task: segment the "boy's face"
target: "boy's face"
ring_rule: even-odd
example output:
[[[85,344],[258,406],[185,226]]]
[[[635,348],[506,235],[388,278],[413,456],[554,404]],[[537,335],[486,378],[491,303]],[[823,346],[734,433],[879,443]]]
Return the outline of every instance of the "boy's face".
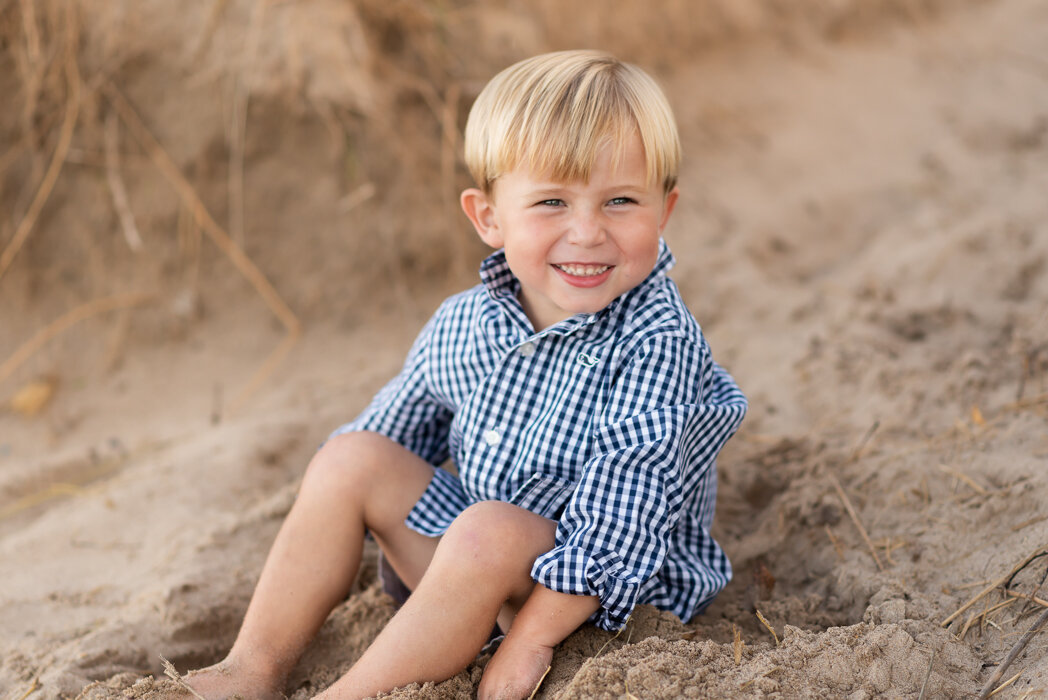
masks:
[[[677,188],[666,194],[660,184],[647,183],[645,154],[639,135],[635,133],[614,168],[612,146],[599,150],[588,182],[555,183],[547,175],[517,169],[498,177],[491,197],[474,188],[462,193],[462,205],[483,240],[492,247],[505,249],[508,265],[521,284],[519,301],[537,331],[579,313],[595,313],[647,278],[657,261],[659,239],[678,198]]]

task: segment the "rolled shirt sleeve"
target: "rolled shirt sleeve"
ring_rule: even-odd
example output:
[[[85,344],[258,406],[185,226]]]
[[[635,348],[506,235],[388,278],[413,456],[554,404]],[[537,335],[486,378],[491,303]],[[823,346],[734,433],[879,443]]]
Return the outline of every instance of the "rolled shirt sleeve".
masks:
[[[593,454],[559,522],[554,549],[537,559],[531,571],[535,581],[558,592],[599,596],[601,608],[590,621],[611,631],[624,625],[645,588],[663,566],[683,513],[690,518],[697,504],[707,503],[711,521],[715,482],[714,464],[717,453],[738,427],[746,411],[746,400],[728,375],[713,362],[704,341],[677,334],[664,334],[645,341],[627,362],[609,390],[604,410],[594,428]],[[691,560],[691,571],[675,572],[678,587],[682,579],[695,590],[682,598],[693,608],[722,589],[730,576],[730,570],[717,572],[697,557]],[[689,550],[705,543],[675,543]]]

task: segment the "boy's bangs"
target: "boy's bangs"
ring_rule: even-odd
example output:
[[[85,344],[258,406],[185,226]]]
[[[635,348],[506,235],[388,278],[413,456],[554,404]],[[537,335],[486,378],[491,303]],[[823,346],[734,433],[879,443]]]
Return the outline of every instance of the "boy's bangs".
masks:
[[[549,54],[516,64],[495,77],[476,100],[466,127],[465,158],[478,184],[488,193],[500,175],[522,166],[555,182],[588,181],[599,152],[609,144],[612,149],[612,167],[620,163],[634,133],[639,134],[645,153],[647,185],[661,184],[667,193],[676,184],[680,147],[673,115],[660,89],[644,71],[599,52],[580,51]]]
[[[612,147],[612,168],[618,164],[630,142],[632,135],[639,130],[638,122],[626,103],[617,100],[614,104],[610,101],[591,101],[552,110],[541,118],[526,118],[516,131],[520,135],[515,149],[503,159],[503,168],[508,171],[526,163],[531,171],[548,177],[554,182],[588,181],[598,154],[606,145]],[[650,185],[656,175],[650,147],[645,143],[647,179]]]

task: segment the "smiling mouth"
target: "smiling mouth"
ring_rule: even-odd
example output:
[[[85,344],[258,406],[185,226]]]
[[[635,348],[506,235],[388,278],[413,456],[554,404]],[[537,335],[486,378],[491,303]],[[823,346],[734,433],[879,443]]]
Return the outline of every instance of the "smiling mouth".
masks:
[[[570,264],[555,264],[554,267],[563,272],[576,277],[595,277],[602,274],[612,267],[608,265],[592,265]]]

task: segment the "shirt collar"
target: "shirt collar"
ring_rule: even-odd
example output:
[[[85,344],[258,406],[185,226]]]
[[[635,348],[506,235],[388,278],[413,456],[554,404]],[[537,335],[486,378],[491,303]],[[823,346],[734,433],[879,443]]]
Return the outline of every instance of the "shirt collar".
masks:
[[[480,267],[480,277],[489,297],[514,319],[516,323],[525,327],[531,327],[517,299],[520,287],[520,283],[510,270],[503,248],[485,258]],[[658,256],[652,271],[643,282],[620,296],[603,309],[593,314],[578,314],[544,330],[540,333],[569,333],[576,329],[593,324],[607,312],[621,304],[624,299],[652,283],[655,279],[663,276],[676,262],[664,239],[660,238]]]

